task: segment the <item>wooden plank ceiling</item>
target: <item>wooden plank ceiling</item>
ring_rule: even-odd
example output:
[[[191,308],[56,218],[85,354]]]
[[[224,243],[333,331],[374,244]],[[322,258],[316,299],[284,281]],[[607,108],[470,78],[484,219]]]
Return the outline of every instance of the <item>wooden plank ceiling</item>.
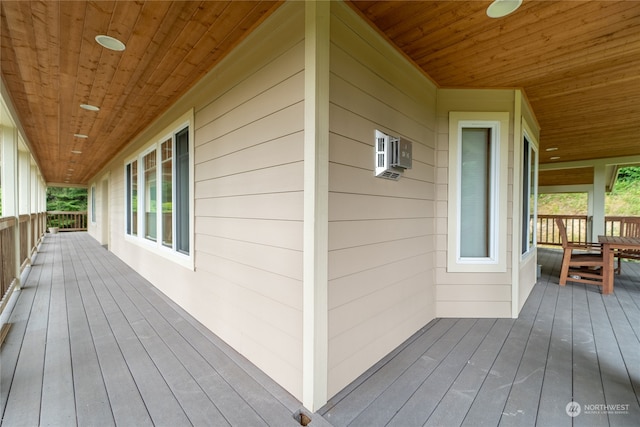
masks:
[[[44,1],[1,1],[2,23],[1,73],[47,181],[85,184],[109,159],[216,64],[281,3],[277,1],[215,1],[181,2],[153,1]],[[545,163],[640,155],[640,106],[640,1],[594,1],[551,1],[525,0],[516,13],[500,19],[489,19],[485,12],[490,0],[474,1],[349,1],[350,5],[400,49],[441,87],[484,88],[523,87],[542,127],[540,161]],[[128,46],[124,52],[112,52],[94,43],[95,35],[106,34],[122,40]],[[89,112],[78,108],[83,102],[100,106],[100,112]],[[88,134],[86,139],[76,138],[74,134]]]
[[[84,184],[136,135],[172,104],[243,39],[254,28],[279,5],[278,1],[198,1],[180,2],[158,1],[1,1],[2,50],[1,57],[2,75],[46,180],[50,183]],[[109,35],[125,43],[126,49],[122,52],[107,50],[95,42],[96,35]],[[80,109],[80,104],[91,104],[101,108],[97,113]],[[77,138],[75,134],[84,134],[89,138]]]
[[[486,8],[491,1],[354,1],[349,3],[355,8],[442,87],[481,88],[517,87],[524,89],[541,127],[540,163],[565,162],[640,155],[640,51],[640,1],[576,1],[550,1],[524,0],[520,8],[510,15],[495,20],[486,17]],[[573,183],[574,173],[546,171],[544,179],[548,185]],[[593,181],[593,167],[581,170],[580,182]],[[585,170],[591,171],[590,178],[585,175]]]

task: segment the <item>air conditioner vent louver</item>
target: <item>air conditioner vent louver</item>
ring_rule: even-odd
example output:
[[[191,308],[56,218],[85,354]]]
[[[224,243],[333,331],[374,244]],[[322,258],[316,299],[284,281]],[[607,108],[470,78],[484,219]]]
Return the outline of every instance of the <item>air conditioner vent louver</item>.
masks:
[[[412,149],[411,142],[400,138],[388,135],[376,129],[375,134],[376,141],[375,148],[376,161],[375,176],[386,179],[397,180],[401,177],[404,170],[412,167]]]

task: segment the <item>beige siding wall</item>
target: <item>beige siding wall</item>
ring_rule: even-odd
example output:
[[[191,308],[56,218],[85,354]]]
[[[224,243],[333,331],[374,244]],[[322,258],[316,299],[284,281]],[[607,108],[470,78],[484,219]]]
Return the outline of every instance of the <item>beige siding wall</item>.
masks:
[[[111,172],[112,240],[110,249],[215,333],[300,399],[302,391],[302,275],[304,40],[304,3],[293,2],[282,7],[150,128],[142,134],[106,169]],[[194,207],[195,271],[181,266],[124,238],[124,162],[152,142],[152,137],[190,109],[194,110]]]
[[[329,323],[328,395],[332,396],[435,316],[433,281],[435,170],[435,86],[392,49],[345,6],[333,3],[331,23],[332,41],[331,46],[329,184]],[[378,129],[413,140],[413,167],[397,182],[374,177],[374,133]]]
[[[437,144],[436,228],[437,232],[436,275],[437,317],[511,317],[512,307],[512,267],[511,254],[512,242],[513,164],[513,140],[514,90],[474,90],[440,89],[438,93],[437,110],[438,127]],[[455,213],[449,212],[448,203],[449,131],[449,115],[450,111],[481,112],[510,112],[508,168],[507,218],[499,218],[507,223],[506,272],[487,273],[447,272],[447,233],[448,221],[455,221]]]

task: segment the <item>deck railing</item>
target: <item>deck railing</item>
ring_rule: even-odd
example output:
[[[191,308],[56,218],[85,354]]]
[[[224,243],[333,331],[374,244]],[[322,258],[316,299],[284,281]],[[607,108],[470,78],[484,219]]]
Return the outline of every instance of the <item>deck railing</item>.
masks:
[[[589,241],[591,225],[591,217],[584,215],[538,215],[538,225],[537,229],[538,237],[538,244],[545,245],[556,245],[560,246],[562,244],[559,232],[556,223],[556,218],[560,218],[564,220],[567,231],[568,240],[578,243],[585,243]]]
[[[16,237],[15,239],[17,221],[15,217],[8,217],[6,218],[0,218],[0,293],[0,298],[4,298],[10,288],[16,277]]]
[[[44,234],[46,223],[46,213],[42,213],[21,215],[17,217],[0,217],[0,314],[7,303],[10,292],[17,282],[20,274],[25,267],[30,264],[33,255],[36,251]]]
[[[47,227],[57,227],[59,231],[87,231],[87,211],[47,211]]]
[[[592,217],[584,215],[538,215],[538,244],[545,245],[562,245],[559,234],[555,221],[557,217],[564,220],[567,230],[567,237],[569,241],[577,243],[584,243],[591,242],[592,226]],[[605,216],[605,235],[619,236],[621,231],[621,224],[626,216]]]

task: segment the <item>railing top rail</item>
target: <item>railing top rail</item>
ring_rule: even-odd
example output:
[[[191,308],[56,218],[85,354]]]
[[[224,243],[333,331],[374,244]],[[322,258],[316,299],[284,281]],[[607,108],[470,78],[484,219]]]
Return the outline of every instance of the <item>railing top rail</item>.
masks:
[[[538,214],[537,217],[540,218],[551,218],[556,219],[554,218],[579,219],[586,219],[589,217],[586,215],[572,215],[552,214]]]
[[[47,214],[55,215],[60,214],[87,214],[87,213],[86,209],[85,211],[47,211]]]
[[[0,230],[15,226],[16,224],[16,218],[14,217],[1,217],[0,220]]]

